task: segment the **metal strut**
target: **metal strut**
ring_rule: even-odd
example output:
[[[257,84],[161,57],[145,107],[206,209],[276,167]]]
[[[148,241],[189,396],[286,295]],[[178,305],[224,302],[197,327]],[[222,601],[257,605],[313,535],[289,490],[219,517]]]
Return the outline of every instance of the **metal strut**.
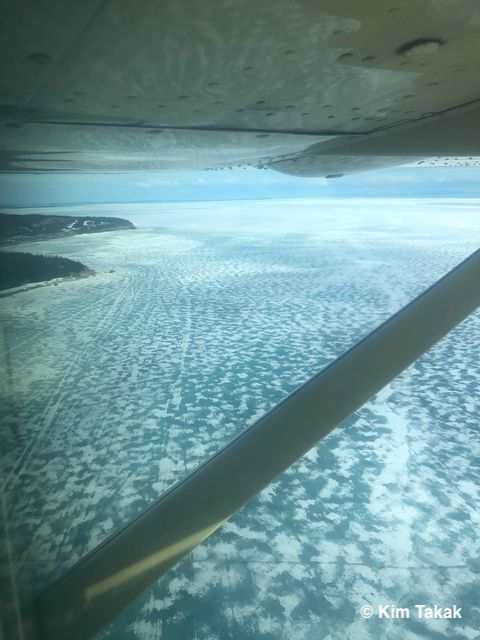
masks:
[[[145,511],[99,546],[34,601],[38,637],[42,640],[85,640],[109,622],[181,558],[213,532],[226,520],[333,429],[461,322],[480,305],[480,249],[305,384],[186,478],[163,495]]]

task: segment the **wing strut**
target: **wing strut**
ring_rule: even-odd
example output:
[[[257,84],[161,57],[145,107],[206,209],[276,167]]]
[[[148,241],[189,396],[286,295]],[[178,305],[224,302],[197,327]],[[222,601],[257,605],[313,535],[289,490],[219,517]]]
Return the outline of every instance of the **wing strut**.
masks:
[[[314,377],[191,474],[161,497],[149,508],[93,551],[37,598],[34,604],[38,637],[44,640],[85,640],[109,622],[182,557],[212,533],[226,520],[333,429],[461,322],[480,305],[480,249]]]

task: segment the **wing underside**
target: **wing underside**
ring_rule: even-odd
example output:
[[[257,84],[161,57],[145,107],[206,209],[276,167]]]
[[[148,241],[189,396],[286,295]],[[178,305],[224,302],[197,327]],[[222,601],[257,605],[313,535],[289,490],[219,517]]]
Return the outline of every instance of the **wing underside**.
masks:
[[[205,0],[145,0],[133,10],[129,0],[87,0],[81,3],[62,0],[34,0],[4,4],[2,10],[0,119],[0,172],[85,172],[219,168],[265,166],[296,175],[334,175],[446,156],[461,158],[462,163],[474,162],[478,147],[480,85],[477,62],[480,58],[480,6],[470,0],[344,1],[278,0],[274,3],[234,2],[213,3]],[[445,128],[454,130],[468,116],[468,135],[445,136]]]

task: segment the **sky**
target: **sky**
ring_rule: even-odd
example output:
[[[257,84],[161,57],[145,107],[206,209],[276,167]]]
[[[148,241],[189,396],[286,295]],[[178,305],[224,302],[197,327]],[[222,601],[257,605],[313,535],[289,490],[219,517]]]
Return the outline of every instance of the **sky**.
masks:
[[[240,199],[323,197],[328,198],[371,197],[480,197],[480,166],[460,167],[430,167],[406,166],[367,172],[333,179],[292,177],[267,169],[238,169],[218,171],[179,171],[148,173],[142,172],[102,174],[0,174],[0,207],[41,206],[60,204],[94,203],[188,201],[231,200]]]

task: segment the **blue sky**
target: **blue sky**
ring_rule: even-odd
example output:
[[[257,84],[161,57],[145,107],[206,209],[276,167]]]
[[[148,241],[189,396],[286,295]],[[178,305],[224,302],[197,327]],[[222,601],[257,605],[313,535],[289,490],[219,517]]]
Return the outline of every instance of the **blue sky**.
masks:
[[[265,198],[340,197],[480,197],[480,167],[431,167],[405,166],[363,173],[336,179],[314,178],[300,178],[284,175],[272,170],[241,169],[208,172],[202,171],[99,174],[0,174],[0,206],[28,206],[85,202],[119,202],[220,200]]]

